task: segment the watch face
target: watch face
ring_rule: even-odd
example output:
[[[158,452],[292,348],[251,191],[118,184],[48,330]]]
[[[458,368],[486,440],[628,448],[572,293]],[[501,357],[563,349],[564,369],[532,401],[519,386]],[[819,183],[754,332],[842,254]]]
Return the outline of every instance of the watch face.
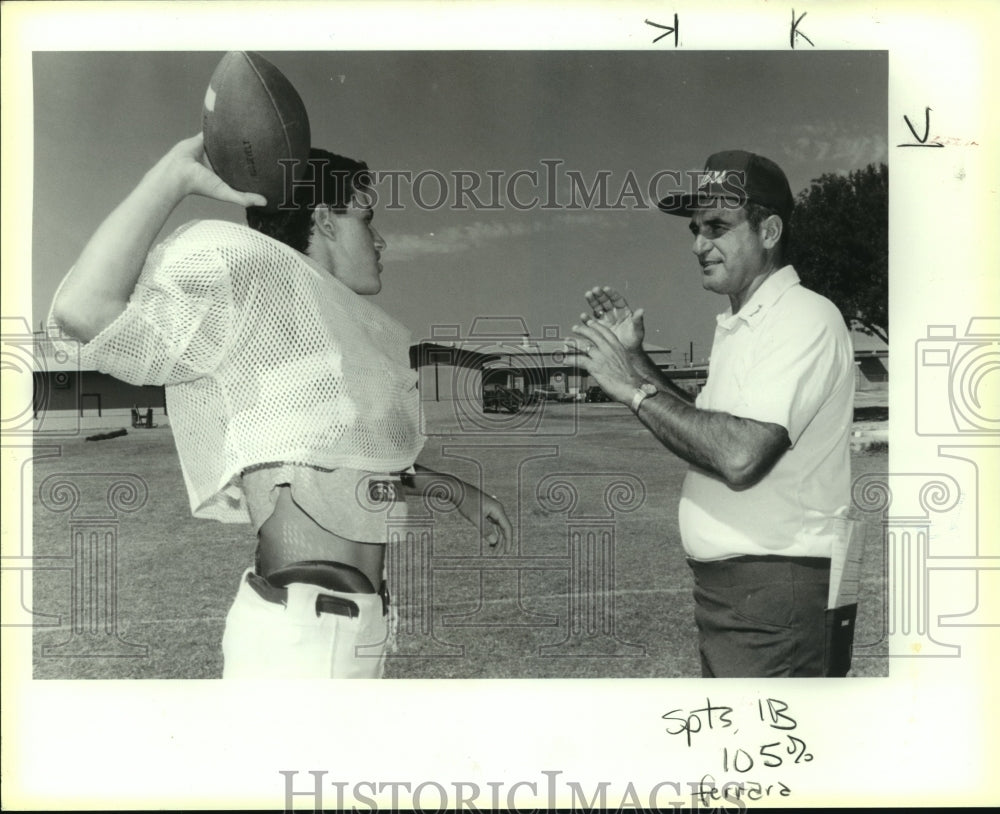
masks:
[[[648,396],[654,395],[658,391],[655,385],[649,382],[642,384],[640,389]]]

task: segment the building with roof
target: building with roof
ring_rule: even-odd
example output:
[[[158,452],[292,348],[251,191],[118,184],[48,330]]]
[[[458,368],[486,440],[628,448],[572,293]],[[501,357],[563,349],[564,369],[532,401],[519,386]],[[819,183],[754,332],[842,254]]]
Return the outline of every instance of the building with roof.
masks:
[[[887,344],[879,337],[855,329],[852,333],[852,341],[854,349],[854,359],[856,370],[856,392],[873,392],[888,389],[888,359],[889,349]]]
[[[161,386],[143,386],[131,385],[105,373],[81,367],[78,355],[58,350],[51,339],[39,333],[33,337],[33,391],[32,408],[36,421],[42,411],[58,413],[64,411],[76,412],[80,416],[129,415],[133,407],[144,412],[150,408],[156,412],[166,416],[165,389]]]
[[[482,412],[484,388],[495,386],[518,392],[527,401],[583,401],[588,388],[597,383],[574,361],[575,338],[561,336],[558,326],[543,326],[541,338],[531,336],[523,319],[515,317],[486,317],[475,319],[467,333],[458,325],[436,326],[430,338],[410,346],[411,363],[417,371],[422,411],[431,422],[437,414],[455,416],[458,402],[462,411]],[[159,386],[133,386],[98,371],[82,369],[77,356],[58,351],[50,339],[37,332],[24,341],[33,379],[32,413],[37,427],[43,417],[73,416],[100,425],[98,418],[127,423],[134,408],[143,413],[152,408],[158,423],[169,423],[165,390]],[[860,393],[888,390],[888,346],[878,338],[854,330],[856,388]],[[692,363],[686,354],[679,364],[670,349],[647,345],[647,351],[662,372],[695,395],[707,379],[708,362]]]

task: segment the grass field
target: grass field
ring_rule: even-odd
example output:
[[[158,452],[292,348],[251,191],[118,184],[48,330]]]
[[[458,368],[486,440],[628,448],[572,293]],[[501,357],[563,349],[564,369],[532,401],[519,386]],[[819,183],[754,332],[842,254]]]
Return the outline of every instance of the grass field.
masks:
[[[430,577],[414,587],[391,586],[401,606],[396,656],[389,658],[386,675],[393,678],[696,677],[699,673],[691,594],[692,580],[679,543],[676,508],[685,465],[661,448],[622,406],[615,404],[544,405],[546,435],[489,433],[489,424],[470,432],[443,425],[428,441],[421,463],[478,482],[503,500],[518,531],[505,552],[490,552],[460,517],[411,504],[411,521],[430,542],[422,560]],[[226,612],[255,545],[249,527],[192,520],[170,429],[163,427],[98,442],[75,440],[62,444],[58,455],[36,458],[34,469],[34,677],[39,678],[213,678],[221,675],[220,641]],[[865,550],[852,675],[887,676],[883,629],[884,583],[881,525],[871,518],[861,529]],[[885,447],[852,455],[853,476],[887,470]],[[130,505],[127,490],[108,500],[109,486],[119,480],[146,487],[149,496]],[[110,571],[93,552],[112,550]],[[604,542],[596,546],[574,546],[577,538]]]

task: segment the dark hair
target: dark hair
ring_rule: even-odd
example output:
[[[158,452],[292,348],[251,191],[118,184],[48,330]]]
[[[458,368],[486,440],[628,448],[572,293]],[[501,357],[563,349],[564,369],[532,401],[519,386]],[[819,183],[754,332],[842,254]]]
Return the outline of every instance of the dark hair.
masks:
[[[371,176],[366,163],[332,153],[322,149],[312,148],[308,162],[313,169],[307,170],[305,179],[295,183],[292,193],[292,205],[273,211],[267,211],[259,207],[249,207],[246,211],[247,222],[250,227],[281,242],[303,253],[307,251],[312,233],[312,211],[318,204],[325,204],[335,213],[344,214],[355,193],[371,186]]]
[[[783,260],[789,244],[790,224],[790,216],[783,216],[773,209],[748,201],[744,206],[747,220],[751,229],[756,231],[769,216],[776,215],[782,220],[782,231],[778,246],[780,255]]]

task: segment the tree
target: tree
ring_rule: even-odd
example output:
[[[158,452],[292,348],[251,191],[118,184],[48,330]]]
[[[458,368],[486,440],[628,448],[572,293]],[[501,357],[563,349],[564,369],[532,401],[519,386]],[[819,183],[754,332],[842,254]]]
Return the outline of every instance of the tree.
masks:
[[[848,326],[879,337],[888,343],[888,167],[883,163],[842,175],[829,173],[814,180],[809,188],[798,195],[791,221],[789,255],[805,286],[829,298],[841,311]]]

